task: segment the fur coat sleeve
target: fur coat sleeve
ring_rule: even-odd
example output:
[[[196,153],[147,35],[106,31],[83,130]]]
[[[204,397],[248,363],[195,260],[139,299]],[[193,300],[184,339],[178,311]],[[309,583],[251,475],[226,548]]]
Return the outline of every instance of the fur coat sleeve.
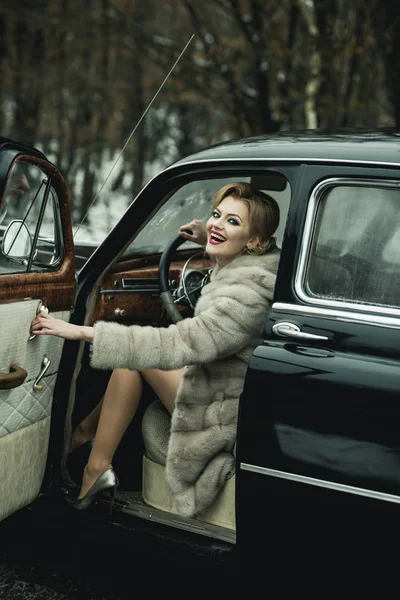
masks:
[[[260,336],[260,325],[264,322],[267,309],[272,299],[279,253],[275,252],[262,256],[240,256],[221,269],[215,268],[197,303],[194,316],[164,328],[145,326],[127,326],[116,323],[99,321],[95,324],[91,362],[93,367],[103,369],[128,368],[140,370],[154,368],[165,370],[173,370],[189,365],[208,363],[234,354],[246,347],[253,338]]]

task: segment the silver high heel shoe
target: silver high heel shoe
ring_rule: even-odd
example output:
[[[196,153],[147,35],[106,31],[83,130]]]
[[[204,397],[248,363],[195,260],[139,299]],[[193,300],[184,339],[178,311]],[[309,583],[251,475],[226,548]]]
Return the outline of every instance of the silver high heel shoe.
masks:
[[[77,510],[85,510],[89,508],[100,494],[106,491],[110,494],[111,498],[110,509],[110,514],[111,514],[116,492],[119,484],[119,481],[112,467],[102,473],[88,491],[83,498],[71,500],[67,496],[67,501],[71,506]]]

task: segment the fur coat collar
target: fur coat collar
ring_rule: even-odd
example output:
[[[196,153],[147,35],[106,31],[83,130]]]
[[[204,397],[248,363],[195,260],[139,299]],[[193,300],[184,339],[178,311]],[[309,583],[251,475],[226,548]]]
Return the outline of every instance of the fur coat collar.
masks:
[[[195,308],[194,316],[164,328],[136,325],[128,327],[115,323],[99,322],[95,324],[92,354],[92,366],[101,369],[127,368],[140,370],[154,368],[168,370],[186,367],[177,395],[172,419],[166,464],[166,476],[177,512],[185,516],[194,516],[212,503],[224,484],[235,472],[235,449],[238,405],[249,360],[255,348],[261,341],[267,313],[272,301],[280,252],[276,250],[263,256],[242,255],[220,269],[216,266],[211,274],[210,281],[203,289]]]

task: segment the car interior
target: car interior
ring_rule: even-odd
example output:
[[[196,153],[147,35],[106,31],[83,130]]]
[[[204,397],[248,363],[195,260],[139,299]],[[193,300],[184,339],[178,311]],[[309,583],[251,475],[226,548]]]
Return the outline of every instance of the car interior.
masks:
[[[213,194],[224,185],[234,180],[230,179],[211,179],[191,182],[180,188],[163,203],[121,256],[116,259],[97,286],[95,299],[89,300],[93,309],[87,320],[88,324],[101,320],[113,320],[127,325],[136,324],[166,327],[177,318],[186,318],[191,316],[205,277],[213,265],[201,246],[178,238],[179,226],[196,218],[206,221],[211,213]],[[173,508],[164,473],[169,431],[170,415],[144,380],[144,391],[138,411],[125,434],[114,458],[113,464],[120,482],[116,500],[124,503],[124,512],[223,540],[235,542],[235,476],[229,480],[212,506],[194,519],[180,517]],[[66,454],[69,437],[74,429],[103,397],[111,372],[97,371],[90,366],[89,348],[87,343],[82,356],[82,362],[76,384],[71,421],[66,427]],[[275,198],[280,205],[281,213],[280,224],[276,234],[278,246],[281,245],[290,199],[289,184],[283,175],[271,171],[262,176],[237,178],[242,181],[249,181]],[[65,471],[66,479],[79,484],[90,449],[89,443],[66,456]],[[174,306],[171,311],[160,297],[160,283],[167,278]]]

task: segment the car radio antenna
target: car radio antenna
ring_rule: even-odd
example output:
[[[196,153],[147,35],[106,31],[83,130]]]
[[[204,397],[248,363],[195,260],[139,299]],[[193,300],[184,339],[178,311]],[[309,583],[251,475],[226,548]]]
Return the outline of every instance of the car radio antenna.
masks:
[[[192,35],[180,53],[175,62],[171,68],[156,92],[128,137],[122,149],[113,164],[107,176],[100,187],[93,200],[89,206],[87,211],[81,222],[80,222],[73,235],[75,237],[76,234],[85,220],[89,212],[89,211],[96,201],[107,182],[113,171],[117,163],[121,157],[124,151],[138,127],[144,118],[151,106],[163,87],[178,63],[193,39],[194,35],[193,33]]]

